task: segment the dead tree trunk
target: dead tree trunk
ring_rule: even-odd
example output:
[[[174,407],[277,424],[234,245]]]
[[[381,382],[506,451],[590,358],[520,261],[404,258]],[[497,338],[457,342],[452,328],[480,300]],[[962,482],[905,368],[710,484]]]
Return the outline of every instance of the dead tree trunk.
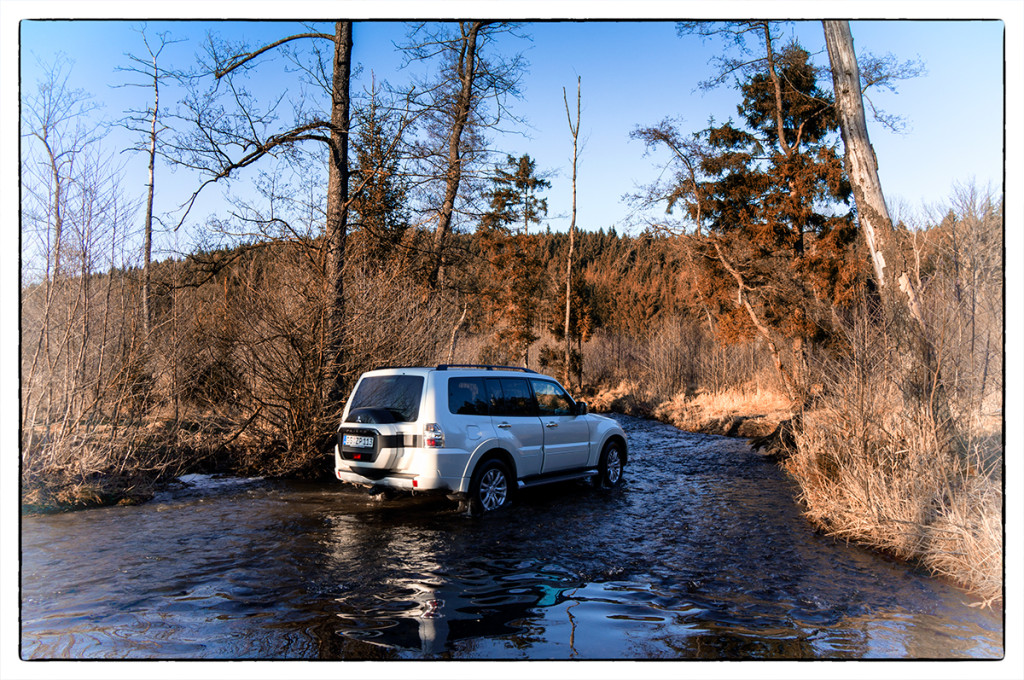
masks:
[[[781,358],[781,354],[768,329],[761,320],[754,309],[745,293],[747,287],[741,274],[728,262],[719,244],[715,242],[714,244],[719,261],[734,279],[737,285],[737,305],[745,308],[752,323],[766,342],[788,397],[794,400],[798,398],[791,373],[787,370]]]
[[[149,143],[149,153],[147,199],[144,229],[144,255],[142,289],[142,306],[144,330],[144,335],[148,338],[150,334],[152,321],[151,278],[152,240],[153,209],[155,180],[155,162],[157,150],[157,126],[159,99],[159,73],[157,63],[157,57],[154,53],[152,62],[153,74],[153,92],[154,96]]]
[[[853,41],[848,21],[825,20],[823,24],[833,77],[836,104],[845,150],[845,161],[853,190],[858,213],[858,220],[870,253],[878,285],[883,288],[886,284],[884,269],[886,265],[881,248],[880,235],[893,231],[878,176],[877,160],[869,139],[863,105],[858,64],[853,47]]]
[[[450,232],[455,203],[462,175],[462,151],[460,146],[462,135],[468,123],[473,104],[473,91],[477,68],[477,39],[484,22],[473,22],[466,31],[465,25],[461,25],[462,41],[456,66],[460,89],[457,99],[453,125],[448,140],[448,152],[445,182],[445,193],[435,234],[435,259],[433,279],[439,284],[443,284],[444,272],[444,248],[447,237]]]
[[[450,341],[447,363],[452,364],[454,361],[455,351],[459,332],[462,326],[465,321],[468,309],[468,304],[464,304],[463,312],[453,328]]]
[[[581,78],[578,76],[577,91],[577,118],[574,126],[570,113],[565,90],[563,87],[563,97],[565,102],[569,128],[573,138],[572,210],[569,231],[569,245],[566,269],[566,289],[564,331],[564,362],[564,381],[566,386],[570,386],[571,368],[571,303],[573,259],[574,254],[577,208],[576,200],[577,196],[578,137],[580,120]]]
[[[871,146],[866,125],[860,82],[860,75],[848,21],[824,20],[823,25],[833,76],[836,103],[845,149],[845,161],[857,208],[859,225],[865,236],[879,288],[883,288],[887,283],[883,250],[895,261],[898,250],[892,225],[878,176],[877,159]],[[924,392],[938,432],[940,443],[950,448],[956,440],[956,429],[942,377],[940,363],[930,330],[925,322],[920,305],[920,296],[908,266],[904,266],[898,275],[889,274],[905,295],[905,307],[914,323],[909,329],[898,313],[893,314],[894,326],[903,329],[909,343],[917,355],[910,363],[918,365],[910,370],[919,377],[909,383]]]
[[[152,90],[152,107],[128,112],[128,116],[121,123],[131,132],[140,134],[144,141],[131,150],[144,151],[148,154],[148,177],[145,219],[143,226],[144,240],[142,278],[142,314],[144,335],[148,338],[152,329],[153,315],[152,272],[151,273],[153,214],[155,187],[155,162],[158,151],[160,82],[164,79],[176,77],[175,73],[162,69],[159,64],[159,58],[166,46],[180,41],[171,39],[167,33],[159,33],[156,37],[156,44],[152,44],[144,27],[138,30],[148,56],[127,55],[131,64],[115,69],[140,76],[144,79],[139,83],[128,82],[117,87],[140,87]]]

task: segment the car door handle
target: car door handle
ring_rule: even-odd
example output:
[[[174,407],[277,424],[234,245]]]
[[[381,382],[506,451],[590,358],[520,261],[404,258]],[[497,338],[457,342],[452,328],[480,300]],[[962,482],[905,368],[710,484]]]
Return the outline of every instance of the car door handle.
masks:
[[[511,424],[507,423],[502,423],[496,426],[499,428],[504,429],[509,429],[511,428]]]
[[[556,422],[549,422],[544,425],[548,428],[554,428],[558,427],[558,423]]]

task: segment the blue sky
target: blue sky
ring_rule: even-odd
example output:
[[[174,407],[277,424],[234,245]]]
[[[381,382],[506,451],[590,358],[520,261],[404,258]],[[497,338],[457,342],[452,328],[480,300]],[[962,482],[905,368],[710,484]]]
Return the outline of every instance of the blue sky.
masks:
[[[622,228],[645,221],[621,197],[657,177],[656,158],[645,157],[642,143],[629,139],[630,130],[671,116],[682,119],[682,130],[697,131],[713,116],[720,121],[736,115],[738,93],[730,86],[702,92],[697,85],[714,71],[707,61],[722,50],[722,43],[678,36],[673,21],[550,22],[526,23],[522,30],[531,40],[502,40],[502,52],[523,51],[530,65],[522,83],[522,96],[511,108],[529,123],[503,135],[491,135],[492,146],[503,153],[532,155],[539,169],[553,173],[547,224],[556,230],[568,227],[571,201],[571,142],[562,95],[563,86],[574,99],[577,75],[583,80],[578,224],[584,228]],[[907,132],[897,135],[872,122],[869,126],[887,199],[915,213],[948,200],[954,183],[972,181],[1000,190],[1002,179],[1003,84],[1003,23],[999,21],[853,21],[851,27],[857,50],[923,60],[928,74],[899,84],[899,94],[877,93],[876,104],[906,119]],[[60,51],[74,61],[73,80],[103,103],[102,118],[113,121],[129,107],[146,107],[146,89],[112,87],[126,78],[115,69],[128,63],[125,53],[142,50],[136,21],[26,21],[20,25],[21,85],[27,92],[36,86],[40,63],[49,64]],[[167,48],[163,64],[187,67],[209,30],[256,46],[295,31],[297,24],[285,22],[148,22],[149,35],[165,30],[185,41]],[[404,82],[409,74],[399,69],[402,60],[393,43],[403,41],[408,26],[400,22],[357,23],[354,30],[354,60],[363,66],[362,78]],[[187,198],[196,182],[195,176],[158,167],[157,213],[169,212]],[[827,61],[820,21],[797,22],[785,28],[822,63]],[[298,92],[277,61],[261,69],[258,86],[266,93]],[[122,156],[129,166],[127,190],[144,194],[144,159]],[[223,212],[220,188],[211,190],[192,217]],[[124,132],[112,132],[108,142],[116,149],[129,145]],[[244,176],[230,188],[237,194],[246,192]],[[162,102],[173,106],[173,92],[163,92]]]

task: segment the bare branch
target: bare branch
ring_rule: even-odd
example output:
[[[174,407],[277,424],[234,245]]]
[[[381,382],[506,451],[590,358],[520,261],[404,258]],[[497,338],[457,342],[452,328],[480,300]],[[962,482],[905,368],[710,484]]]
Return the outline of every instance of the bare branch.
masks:
[[[317,32],[309,32],[290,36],[266,45],[253,51],[226,57],[224,61],[216,58],[214,53],[216,67],[213,74],[216,79],[220,79],[268,51],[297,40],[308,39],[324,39],[334,41],[335,35]]]

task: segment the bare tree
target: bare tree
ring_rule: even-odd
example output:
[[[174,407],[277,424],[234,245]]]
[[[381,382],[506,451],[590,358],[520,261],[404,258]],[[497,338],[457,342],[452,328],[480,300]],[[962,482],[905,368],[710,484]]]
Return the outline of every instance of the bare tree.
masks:
[[[569,129],[573,139],[572,202],[572,208],[569,232],[569,245],[566,268],[565,299],[564,346],[564,379],[566,386],[570,386],[571,366],[571,307],[573,258],[574,254],[577,210],[577,202],[578,137],[580,122],[581,96],[581,77],[578,77],[577,88],[577,114],[575,124],[572,119],[565,89],[563,87],[563,98],[566,108]]]
[[[144,110],[129,110],[122,124],[127,128],[144,136],[143,141],[130,150],[148,153],[148,176],[145,218],[143,226],[144,234],[142,282],[142,311],[145,335],[150,335],[152,320],[151,266],[153,243],[153,210],[155,190],[155,165],[158,152],[158,134],[166,129],[160,122],[159,106],[161,82],[178,76],[160,66],[159,59],[166,46],[182,41],[171,39],[167,32],[158,33],[152,45],[144,27],[136,30],[140,34],[146,53],[145,57],[126,53],[130,66],[118,67],[119,71],[135,74],[146,79],[143,83],[129,83],[120,87],[143,87],[152,89],[152,106]]]
[[[92,111],[91,101],[86,94],[69,86],[70,67],[59,61],[45,76],[37,91],[28,93],[23,101],[22,218],[25,252],[22,286],[22,451],[27,495],[65,481],[80,486],[95,473],[118,474],[138,451],[139,438],[146,435],[138,423],[148,413],[150,385],[139,322],[136,280],[125,271],[138,265],[138,253],[129,247],[138,233],[128,227],[137,214],[136,204],[125,196],[121,179],[122,171],[84,116]],[[37,266],[43,276],[32,274]]]
[[[344,270],[348,210],[350,205],[348,149],[349,137],[352,21],[337,21],[332,34],[312,30],[291,35],[254,49],[221,43],[211,37],[207,50],[209,74],[215,78],[216,86],[208,92],[192,94],[185,102],[186,118],[194,125],[191,133],[177,136],[173,150],[178,163],[200,171],[207,177],[187,203],[181,218],[182,222],[204,187],[225,179],[271,155],[294,149],[308,141],[325,144],[328,162],[327,199],[324,238],[327,285],[330,291],[328,338],[331,366],[325,386],[330,403],[339,404],[343,395],[345,376],[343,368]],[[321,85],[329,83],[330,113],[326,118],[319,113],[300,112],[291,127],[275,130],[276,108],[280,100],[261,109],[237,79],[254,67],[262,55],[295,42],[328,40],[334,47],[329,69],[321,68],[313,72],[330,71],[330,77],[319,81]],[[218,107],[219,87],[223,84],[224,93],[235,106],[233,114],[226,114]]]
[[[24,291],[42,293],[42,310],[38,336],[34,339],[34,352],[23,381],[22,426],[30,438],[40,400],[44,402],[51,416],[58,399],[55,380],[50,379],[56,371],[54,361],[64,353],[65,341],[57,334],[58,297],[62,296],[66,277],[66,252],[69,248],[67,213],[76,183],[76,173],[98,138],[82,121],[97,107],[88,94],[70,86],[71,64],[65,59],[59,59],[46,70],[35,92],[27,95],[23,106],[22,135],[27,141],[22,162],[24,197],[22,205],[25,234],[23,267],[34,268],[41,273],[42,289]],[[34,391],[39,370],[44,372],[41,395]]]
[[[877,283],[880,288],[897,284],[905,296],[905,308],[913,320],[915,329],[906,333],[917,346],[919,366],[910,370],[921,375],[908,383],[926,394],[943,446],[952,446],[958,437],[942,374],[935,338],[925,319],[921,304],[920,275],[901,255],[878,176],[877,159],[871,146],[866,124],[860,85],[861,78],[853,45],[853,38],[847,21],[825,20],[823,24],[833,74],[836,110],[839,116],[845,151],[845,161],[858,211],[858,220],[870,253]],[[888,263],[882,252],[888,252],[891,260],[904,259],[899,275],[884,272]],[[893,320],[899,322],[902,315],[895,312]]]
[[[408,95],[422,120],[425,137],[411,152],[419,161],[420,186],[424,189],[436,222],[434,240],[435,257],[429,279],[443,286],[447,239],[454,226],[460,195],[464,195],[467,175],[472,167],[485,160],[486,154],[481,136],[484,129],[499,126],[503,118],[516,119],[507,108],[507,98],[518,95],[518,81],[525,67],[523,57],[517,54],[507,59],[495,55],[484,57],[501,34],[514,34],[516,27],[510,24],[483,21],[463,22],[455,24],[419,25],[414,27],[404,48],[409,61],[440,60],[440,67],[430,79],[416,83]],[[493,110],[486,109],[487,101],[493,104]],[[439,182],[440,192],[431,186]]]
[[[823,24],[832,70],[836,103],[845,149],[845,161],[856,201],[860,226],[870,253],[877,282],[880,287],[886,286],[885,262],[880,243],[883,234],[893,230],[878,176],[877,160],[869,140],[862,100],[859,70],[848,22],[827,20]],[[911,310],[917,319],[921,315],[911,294]]]

